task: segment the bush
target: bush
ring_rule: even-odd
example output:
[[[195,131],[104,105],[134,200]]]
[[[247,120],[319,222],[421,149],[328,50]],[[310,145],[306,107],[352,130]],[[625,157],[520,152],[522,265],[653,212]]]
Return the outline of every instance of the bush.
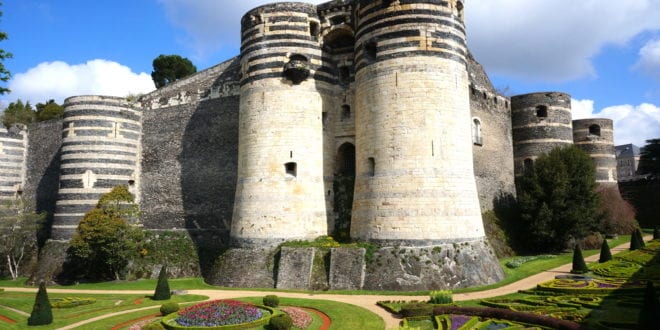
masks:
[[[293,324],[293,322],[290,316],[286,314],[281,314],[275,316],[270,319],[269,324],[269,329],[276,330],[288,330],[292,328]]]
[[[48,297],[45,284],[44,282],[40,282],[39,289],[36,295],[34,304],[33,309],[27,322],[29,326],[46,325],[52,323],[53,319],[51,307]]]
[[[625,234],[629,233],[637,227],[637,223],[635,219],[636,213],[634,207],[624,199],[622,197],[617,186],[599,186],[596,191],[600,195],[602,202],[600,209],[604,217],[603,220],[603,227],[602,229],[605,234]]]
[[[279,300],[278,296],[274,295],[267,295],[263,297],[263,305],[274,308],[279,306]]]
[[[587,250],[591,250],[600,248],[602,244],[602,242],[604,238],[600,233],[592,233],[586,237],[581,240],[579,244],[580,244],[581,248],[583,248]]]
[[[440,290],[436,291],[431,291],[430,294],[430,298],[429,303],[432,304],[448,304],[453,303],[452,292],[449,290]]]
[[[603,263],[612,260],[612,256],[607,240],[604,239],[602,243],[601,248],[599,260],[599,263]]]
[[[165,328],[160,321],[158,321],[156,322],[150,323],[141,327],[141,330],[165,330]]]
[[[632,251],[640,249],[644,247],[645,245],[640,229],[636,229],[632,232],[631,236],[630,245],[630,250]]]
[[[53,308],[60,308],[58,309],[67,308],[71,308],[84,305],[92,304],[96,302],[96,299],[92,298],[65,297],[67,298],[62,298],[51,304],[52,309]]]
[[[163,304],[162,304],[160,308],[160,312],[163,316],[176,312],[180,309],[179,304],[175,302],[167,302]]]
[[[167,273],[165,264],[163,265],[160,271],[156,288],[155,287],[155,292],[153,296],[153,300],[167,300],[171,298],[171,294],[167,278]]]
[[[412,303],[401,306],[400,314],[404,317],[427,316],[431,316],[433,312],[433,306],[423,302],[418,303]]]
[[[589,271],[584,260],[581,249],[579,245],[576,245],[574,250],[572,268],[570,272],[576,274],[580,274],[585,273]]]

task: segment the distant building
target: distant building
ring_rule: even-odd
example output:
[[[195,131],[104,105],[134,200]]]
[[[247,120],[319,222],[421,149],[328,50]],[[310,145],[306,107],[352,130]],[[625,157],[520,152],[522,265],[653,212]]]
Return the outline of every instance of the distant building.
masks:
[[[634,180],[635,178],[640,158],[640,148],[633,144],[626,144],[624,145],[620,145],[615,147],[615,151],[617,163],[617,172],[619,181],[627,181]]]

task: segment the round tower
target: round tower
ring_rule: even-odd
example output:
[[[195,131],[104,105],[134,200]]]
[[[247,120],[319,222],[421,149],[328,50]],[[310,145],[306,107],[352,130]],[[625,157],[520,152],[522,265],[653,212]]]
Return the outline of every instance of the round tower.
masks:
[[[242,74],[240,94],[238,179],[231,231],[231,244],[236,247],[256,247],[273,246],[287,240],[311,239],[327,234],[327,225],[324,190],[323,163],[323,130],[322,126],[323,96],[317,89],[317,83],[326,78],[318,71],[322,57],[318,39],[319,23],[315,5],[288,2],[266,5],[249,11],[242,19],[242,33],[241,56]]]
[[[599,118],[590,118],[590,119],[573,120],[573,139],[576,146],[588,153],[594,162],[596,169],[596,181],[600,184],[617,184],[617,166],[614,142],[613,122],[611,119]]]
[[[79,222],[87,211],[94,207],[102,194],[109,192],[114,186],[127,185],[132,193],[137,196],[139,181],[139,158],[141,127],[141,112],[130,104],[125,98],[102,96],[77,96],[65,99],[61,154],[60,183],[51,237],[55,240],[67,240],[72,237]]]
[[[386,245],[422,246],[458,242],[475,241],[485,237],[474,176],[473,167],[467,62],[467,50],[462,1],[425,1],[421,0],[401,1],[371,1],[361,0],[356,11],[357,22],[356,43],[356,178],[351,230],[351,237]]]
[[[0,201],[7,200],[14,200],[22,194],[23,190],[27,141],[27,132],[25,126],[21,125],[16,125],[7,130],[4,126],[0,125]]]
[[[571,98],[569,94],[554,92],[542,92],[513,96],[511,100],[514,158],[514,169],[516,177],[522,175],[526,166],[531,166],[536,158],[551,151],[552,149],[569,145],[573,143],[572,119],[571,110]]]

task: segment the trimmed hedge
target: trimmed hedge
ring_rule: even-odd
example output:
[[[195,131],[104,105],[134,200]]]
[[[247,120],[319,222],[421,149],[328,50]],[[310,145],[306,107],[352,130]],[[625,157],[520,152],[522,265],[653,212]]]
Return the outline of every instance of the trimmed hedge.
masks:
[[[263,305],[274,308],[279,306],[279,300],[278,296],[274,295],[267,295],[262,298]]]
[[[451,306],[438,306],[433,309],[433,315],[456,314],[506,320],[550,327],[554,329],[567,330],[572,330],[585,329],[584,327],[577,323],[539,315],[496,308],[459,307]]]
[[[92,304],[96,302],[96,299],[92,298],[65,297],[65,298],[58,299],[57,298],[55,302],[51,303],[51,307],[60,309],[67,308],[71,308],[79,306]]]
[[[287,314],[280,314],[278,315],[270,318],[269,324],[269,328],[272,330],[290,330],[293,326],[293,321],[289,315]]]
[[[177,312],[180,308],[179,304],[175,302],[167,302],[163,304],[162,304],[160,308],[160,314],[164,316],[173,313]]]
[[[402,306],[400,312],[401,315],[406,318],[410,317],[425,316],[433,316],[433,306],[423,302],[421,303],[415,303],[407,304]]]

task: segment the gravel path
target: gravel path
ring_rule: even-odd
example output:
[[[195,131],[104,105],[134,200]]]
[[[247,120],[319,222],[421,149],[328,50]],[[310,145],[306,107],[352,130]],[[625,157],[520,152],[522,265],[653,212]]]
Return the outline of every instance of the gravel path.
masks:
[[[385,321],[386,329],[396,329],[399,325],[400,320],[376,305],[376,301],[389,300],[427,300],[428,296],[355,295],[348,295],[313,293],[293,293],[274,291],[213,290],[188,290],[188,294],[193,294],[209,296],[210,300],[219,299],[230,299],[244,297],[262,297],[269,294],[273,294],[283,297],[331,300],[355,305],[365,308],[378,315]],[[571,264],[567,264],[556,268],[545,271],[499,288],[484,291],[453,294],[453,300],[458,301],[489,298],[517,292],[523,290],[534,288],[537,284],[554,279],[557,274],[570,274]],[[78,290],[49,288],[48,291],[52,293],[78,293],[101,294],[142,294],[149,295],[153,294],[153,290],[148,291],[140,290],[123,290],[119,291],[107,290]],[[84,324],[105,318],[141,310],[156,309],[160,306],[153,306],[108,314],[82,321],[65,327],[59,328],[60,330],[71,329]],[[36,292],[37,288],[5,288],[6,291],[23,292]],[[613,254],[629,249],[629,242],[610,249]],[[584,258],[586,262],[598,261],[599,254]],[[644,236],[645,241],[651,240],[652,236]]]

